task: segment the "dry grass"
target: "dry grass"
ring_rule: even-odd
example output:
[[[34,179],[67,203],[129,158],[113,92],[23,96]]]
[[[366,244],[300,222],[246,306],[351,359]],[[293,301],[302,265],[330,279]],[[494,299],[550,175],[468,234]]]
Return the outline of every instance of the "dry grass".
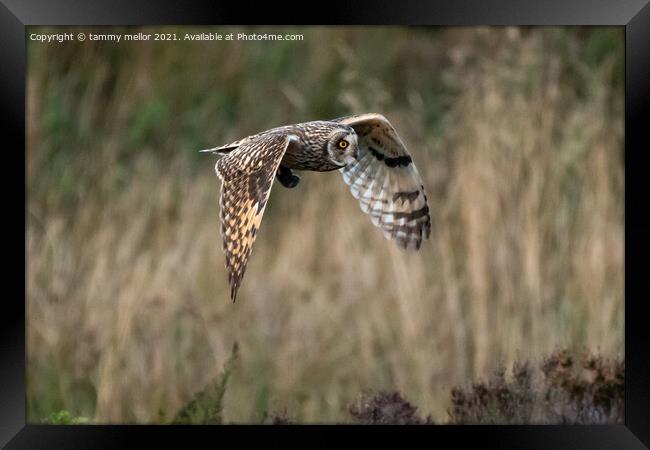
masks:
[[[29,46],[27,255],[28,323],[28,420],[36,421],[62,408],[99,422],[158,422],[168,419],[220,372],[235,341],[239,343],[239,363],[230,378],[222,411],[224,422],[263,421],[265,411],[287,409],[298,422],[339,422],[347,405],[365,390],[399,390],[436,423],[445,419],[451,388],[521,358],[536,360],[558,347],[593,349],[604,355],[623,355],[623,149],[622,30],[491,29],[305,28],[305,43],[155,44]],[[418,254],[400,252],[373,227],[337,175],[305,173],[297,190],[275,185],[236,305],[230,303],[219,235],[218,184],[210,157],[196,155],[196,150],[275,125],[366,111],[383,112],[399,129],[425,181],[432,211],[433,235]]]

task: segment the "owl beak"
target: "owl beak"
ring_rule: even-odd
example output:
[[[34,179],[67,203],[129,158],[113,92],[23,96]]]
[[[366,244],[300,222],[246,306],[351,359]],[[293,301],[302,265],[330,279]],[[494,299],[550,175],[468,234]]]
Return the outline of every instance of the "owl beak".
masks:
[[[358,151],[356,151],[351,155],[346,155],[344,159],[345,166],[355,164],[357,161],[358,163]]]

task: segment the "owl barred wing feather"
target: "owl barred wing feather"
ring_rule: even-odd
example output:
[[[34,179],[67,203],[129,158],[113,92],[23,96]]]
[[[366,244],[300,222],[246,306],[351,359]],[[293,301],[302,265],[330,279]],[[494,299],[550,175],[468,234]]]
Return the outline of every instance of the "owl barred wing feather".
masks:
[[[231,288],[231,298],[234,302],[245,271],[248,259],[260,225],[275,175],[281,160],[293,138],[290,134],[271,134],[258,135],[253,139],[246,140],[241,145],[218,160],[215,167],[216,172],[222,182],[220,202],[221,229],[229,281]]]
[[[364,114],[333,119],[334,121],[351,126],[358,135],[359,152],[357,160],[340,169],[345,183],[349,185],[352,195],[359,200],[360,207],[364,213],[369,214],[374,225],[382,229],[386,238],[395,240],[400,247],[407,249],[419,249],[423,240],[429,238],[431,230],[431,221],[426,196],[421,178],[405,146],[388,120],[380,114]]]

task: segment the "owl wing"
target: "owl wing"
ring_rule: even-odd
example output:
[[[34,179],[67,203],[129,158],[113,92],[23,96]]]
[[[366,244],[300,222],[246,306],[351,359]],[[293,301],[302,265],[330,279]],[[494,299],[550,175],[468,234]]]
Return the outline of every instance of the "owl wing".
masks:
[[[216,164],[215,170],[222,182],[220,201],[221,230],[229,282],[231,287],[231,298],[234,302],[245,271],[248,259],[260,225],[276,172],[286,150],[295,137],[290,135],[268,134],[246,141],[235,150],[222,157]]]
[[[431,224],[428,204],[422,180],[405,146],[391,124],[383,115],[371,113],[340,118],[333,121],[351,126],[358,135],[359,151],[358,159],[339,170],[343,176],[345,183],[349,185],[352,195],[359,200],[361,210],[369,215],[374,225],[382,229],[386,238],[395,240],[400,247],[407,249],[419,249],[423,240],[430,236]]]

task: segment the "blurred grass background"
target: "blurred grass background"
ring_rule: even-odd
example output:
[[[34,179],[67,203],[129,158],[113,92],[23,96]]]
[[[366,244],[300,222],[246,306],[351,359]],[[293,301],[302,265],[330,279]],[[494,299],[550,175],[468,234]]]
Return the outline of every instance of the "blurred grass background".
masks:
[[[176,411],[220,372],[236,340],[241,356],[231,374],[222,412],[225,421],[258,422],[269,409],[286,409],[297,422],[341,421],[346,405],[365,389],[396,389],[415,402],[418,410],[438,421],[446,417],[451,386],[486,375],[500,363],[509,365],[517,358],[536,359],[561,346],[622,357],[624,339],[623,28],[576,27],[546,28],[254,27],[62,28],[30,27],[28,32],[177,32],[304,33],[304,41],[268,42],[69,42],[64,44],[28,42],[27,258],[28,420],[32,423],[63,409],[96,422],[158,422],[171,419]],[[362,213],[338,174],[304,173],[298,189],[274,188],[237,303],[230,304],[219,231],[219,183],[213,171],[214,158],[196,152],[273,126],[362,112],[380,112],[391,120],[409,148],[424,180],[432,210],[433,234],[418,254],[400,252]]]

